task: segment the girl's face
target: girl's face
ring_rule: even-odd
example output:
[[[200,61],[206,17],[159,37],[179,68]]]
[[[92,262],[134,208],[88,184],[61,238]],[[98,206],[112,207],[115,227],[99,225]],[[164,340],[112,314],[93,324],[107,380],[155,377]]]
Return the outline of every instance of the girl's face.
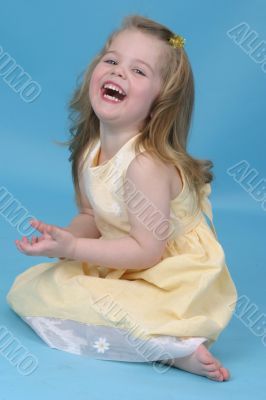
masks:
[[[90,101],[95,112],[102,124],[124,129],[128,129],[137,131],[142,128],[142,123],[149,114],[150,109],[153,102],[158,95],[162,84],[160,72],[163,51],[162,50],[163,43],[153,37],[136,30],[126,30],[119,33],[112,42],[109,48],[97,65],[94,70],[91,78],[89,90]]]

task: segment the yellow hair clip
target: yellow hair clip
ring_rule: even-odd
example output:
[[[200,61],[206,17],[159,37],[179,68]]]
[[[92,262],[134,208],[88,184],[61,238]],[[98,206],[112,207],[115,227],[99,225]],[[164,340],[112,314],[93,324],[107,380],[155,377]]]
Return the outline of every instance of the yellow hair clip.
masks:
[[[183,48],[185,43],[185,38],[179,35],[175,35],[173,36],[169,39],[169,43],[172,47],[177,48]]]

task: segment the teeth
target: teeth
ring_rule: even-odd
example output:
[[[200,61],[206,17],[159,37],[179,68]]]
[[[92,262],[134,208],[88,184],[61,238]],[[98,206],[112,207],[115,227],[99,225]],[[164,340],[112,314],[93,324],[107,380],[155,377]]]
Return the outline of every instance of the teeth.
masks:
[[[121,102],[122,101],[114,97],[107,94],[104,94],[104,98],[105,97],[109,99],[113,100],[117,102]]]
[[[123,95],[125,96],[126,94],[121,90],[112,84],[107,83],[107,84],[104,85],[103,88],[108,88],[118,92]]]

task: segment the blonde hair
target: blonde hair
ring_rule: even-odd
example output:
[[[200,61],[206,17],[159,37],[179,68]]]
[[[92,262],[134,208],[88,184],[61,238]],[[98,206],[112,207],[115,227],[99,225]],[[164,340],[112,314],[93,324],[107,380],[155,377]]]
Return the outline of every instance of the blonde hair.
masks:
[[[174,164],[177,168],[181,168],[185,174],[188,185],[196,191],[198,201],[200,196],[200,190],[203,185],[212,181],[213,175],[209,170],[214,166],[210,160],[201,160],[193,158],[186,150],[188,137],[194,104],[194,80],[192,70],[184,48],[174,48],[167,43],[174,33],[166,27],[154,21],[138,15],[124,17],[121,27],[110,35],[102,49],[90,64],[86,72],[82,83],[75,91],[69,103],[71,125],[70,130],[72,137],[67,143],[71,154],[68,160],[72,162],[72,175],[76,196],[76,202],[80,207],[79,171],[85,161],[82,156],[85,150],[99,138],[99,120],[92,108],[88,94],[90,81],[94,68],[110,46],[113,40],[119,33],[129,29],[135,29],[152,36],[165,43],[163,47],[165,52],[164,63],[161,70],[163,82],[159,96],[155,100],[145,121],[141,133],[135,141],[135,150],[138,155],[141,144],[145,150],[165,162]]]

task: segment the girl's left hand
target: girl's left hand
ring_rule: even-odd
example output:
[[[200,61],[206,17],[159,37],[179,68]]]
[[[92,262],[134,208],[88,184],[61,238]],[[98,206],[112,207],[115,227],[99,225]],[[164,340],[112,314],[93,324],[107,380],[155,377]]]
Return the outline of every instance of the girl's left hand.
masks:
[[[33,237],[32,242],[28,241],[27,237],[23,237],[22,240],[16,240],[15,243],[19,251],[27,255],[34,256],[45,256],[53,258],[64,258],[73,259],[76,245],[77,238],[67,231],[54,225],[49,225],[37,220],[33,220],[29,222],[33,227],[44,235],[39,238]]]

